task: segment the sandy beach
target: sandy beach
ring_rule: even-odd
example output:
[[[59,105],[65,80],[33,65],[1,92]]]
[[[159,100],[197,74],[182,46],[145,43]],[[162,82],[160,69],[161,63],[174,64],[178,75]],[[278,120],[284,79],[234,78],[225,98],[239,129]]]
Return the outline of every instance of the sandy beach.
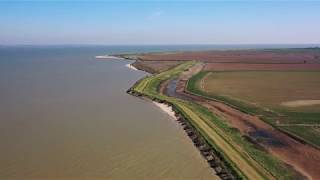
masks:
[[[138,71],[138,69],[134,67],[134,66],[130,64],[126,64],[126,68],[127,66],[128,68],[133,70]]]

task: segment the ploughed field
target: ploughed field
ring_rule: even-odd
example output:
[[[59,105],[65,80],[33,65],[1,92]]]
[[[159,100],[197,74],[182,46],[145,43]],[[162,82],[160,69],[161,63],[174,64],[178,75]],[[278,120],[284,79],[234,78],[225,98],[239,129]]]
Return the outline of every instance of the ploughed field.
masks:
[[[168,70],[169,69],[182,63],[181,61],[135,61],[132,65],[141,70],[148,71],[146,72],[153,73],[157,73]]]
[[[135,55],[134,58],[138,60],[151,61],[163,60],[168,61],[179,61],[194,60],[201,61],[209,63],[278,63],[292,63],[299,64],[310,63],[314,64],[316,63],[320,63],[320,48],[303,48],[299,49],[266,49],[256,50],[252,49],[248,50],[223,50],[201,51],[175,52],[169,53],[150,53]]]
[[[253,49],[245,50],[222,50],[200,51],[187,51],[151,53],[118,55],[121,57],[136,60],[134,65],[138,68],[153,73],[155,73],[163,71],[173,67],[186,61],[194,60],[204,62],[206,63],[204,70],[222,71],[243,70],[308,70],[320,70],[320,48],[299,48],[293,49],[263,49],[257,50]]]

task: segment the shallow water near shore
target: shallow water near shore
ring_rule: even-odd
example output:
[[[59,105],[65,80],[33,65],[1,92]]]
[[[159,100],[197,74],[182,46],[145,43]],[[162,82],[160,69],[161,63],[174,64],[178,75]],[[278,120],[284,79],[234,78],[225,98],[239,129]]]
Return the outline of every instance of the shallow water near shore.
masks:
[[[118,53],[132,51],[141,51],[141,48],[113,47],[8,47],[0,49],[0,175],[0,179],[114,179],[216,179],[212,171],[175,120],[152,103],[126,94],[125,91],[136,81],[144,76],[145,72],[129,70],[125,65],[132,61],[95,59],[95,56],[111,53]]]

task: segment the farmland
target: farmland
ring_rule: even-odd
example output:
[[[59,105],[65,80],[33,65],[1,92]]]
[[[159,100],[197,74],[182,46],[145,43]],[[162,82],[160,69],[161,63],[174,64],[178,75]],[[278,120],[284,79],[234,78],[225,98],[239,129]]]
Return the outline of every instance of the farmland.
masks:
[[[181,61],[136,61],[132,64],[134,66],[138,69],[149,72],[150,73],[159,73],[163,71],[165,71],[169,69],[182,63]]]
[[[188,117],[188,119],[201,133],[211,144],[218,151],[223,155],[224,159],[230,168],[234,170],[238,176],[247,179],[272,179],[276,177],[279,178],[288,178],[293,175],[279,160],[256,148],[245,140],[238,132],[233,130],[223,121],[217,117],[204,107],[196,103],[180,99],[173,97],[169,97],[156,89],[164,82],[171,79],[176,78],[184,71],[194,65],[195,65],[195,62],[186,62],[170,70],[146,78],[138,82],[133,88],[134,93],[141,93],[142,95],[152,99],[157,99],[168,102],[177,108],[184,116]]]
[[[282,105],[286,102],[301,100],[307,100],[320,99],[320,72],[301,72],[265,71],[260,72],[256,71],[251,71],[249,72],[212,72],[203,80],[202,89],[210,94],[216,94],[223,95],[245,100],[258,105],[259,106],[265,106],[269,108],[284,108],[296,111],[302,110],[311,111],[320,111],[320,105],[313,105],[297,106],[293,107]]]
[[[304,49],[240,50],[189,52],[151,53],[134,55],[136,61],[142,69],[154,74],[142,80],[134,86],[133,91],[138,94],[153,100],[165,102],[171,105],[190,122],[222,158],[228,168],[235,172],[236,176],[247,179],[284,179],[301,178],[316,179],[320,178],[318,163],[320,159],[319,149],[320,145],[320,132],[319,128],[320,106],[320,62],[318,58],[320,54],[319,48],[308,48]],[[187,61],[192,59],[198,61]]]
[[[186,61],[198,61],[206,63],[204,70],[207,71],[230,71],[237,70],[235,71],[244,70],[278,70],[311,71],[320,71],[320,48],[300,48],[296,49],[292,48],[290,49],[258,49],[236,50],[221,50],[199,51],[187,51],[146,53],[136,54],[128,54],[114,55],[126,59],[137,60],[134,64],[137,68],[152,73],[156,73],[167,70]]]
[[[138,60],[151,61],[182,61],[195,60],[204,62],[209,63],[259,63],[270,64],[274,63],[278,64],[282,63],[301,64],[307,63],[308,64],[313,64],[320,63],[320,48],[303,48],[299,49],[264,49],[232,50],[222,50],[200,51],[193,51],[165,53],[150,53],[140,54],[133,57]]]
[[[268,111],[274,111],[273,116],[269,118],[269,122],[286,130],[317,146],[320,146],[320,134],[318,130],[320,114],[320,105],[316,100],[320,99],[320,80],[319,78],[320,72],[282,71],[254,71],[240,72],[234,71],[232,72],[204,72],[207,74],[196,83],[199,89],[209,96],[224,100],[234,105],[251,113],[259,115],[267,114]],[[301,101],[306,103],[299,104]]]

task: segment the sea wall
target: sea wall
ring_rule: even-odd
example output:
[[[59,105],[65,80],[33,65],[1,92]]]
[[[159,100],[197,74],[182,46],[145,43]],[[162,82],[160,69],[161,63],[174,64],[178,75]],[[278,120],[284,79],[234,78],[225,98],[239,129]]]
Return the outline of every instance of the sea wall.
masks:
[[[182,126],[184,130],[187,135],[192,141],[194,145],[205,159],[208,163],[210,167],[214,170],[217,176],[224,180],[231,179],[237,179],[238,176],[237,173],[232,170],[227,162],[223,158],[220,152],[213,148],[208,141],[194,125],[193,125],[191,120],[175,105],[167,101],[163,100],[153,97],[148,96],[134,90],[134,87],[142,80],[139,80],[135,85],[126,91],[129,94],[138,97],[151,100],[155,102],[165,104],[166,106],[170,106],[173,111],[178,123]]]

